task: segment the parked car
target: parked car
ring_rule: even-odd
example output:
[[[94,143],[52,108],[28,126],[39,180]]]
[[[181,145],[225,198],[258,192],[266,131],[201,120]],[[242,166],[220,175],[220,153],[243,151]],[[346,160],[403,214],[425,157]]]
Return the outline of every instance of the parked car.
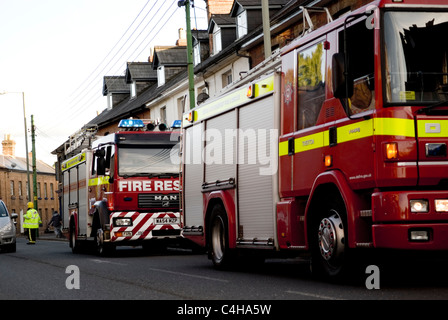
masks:
[[[18,215],[15,213],[10,214],[4,202],[0,200],[0,250],[3,252],[16,252],[16,226],[15,226]]]

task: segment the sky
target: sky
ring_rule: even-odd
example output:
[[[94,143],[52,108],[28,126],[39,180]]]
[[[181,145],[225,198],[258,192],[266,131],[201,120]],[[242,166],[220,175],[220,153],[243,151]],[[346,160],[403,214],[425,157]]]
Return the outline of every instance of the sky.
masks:
[[[124,75],[127,62],[147,61],[153,47],[157,45],[176,45],[179,27],[186,30],[185,7],[178,7],[176,0],[0,0],[0,142],[9,134],[16,143],[16,156],[25,157],[26,152],[24,120],[26,116],[28,133],[28,151],[31,152],[31,115],[36,129],[36,157],[52,166],[57,158],[50,153],[64,143],[68,137],[106,108],[107,103],[102,94],[103,76]],[[191,28],[207,29],[205,1],[197,1],[191,11]],[[24,92],[24,105],[22,98]]]

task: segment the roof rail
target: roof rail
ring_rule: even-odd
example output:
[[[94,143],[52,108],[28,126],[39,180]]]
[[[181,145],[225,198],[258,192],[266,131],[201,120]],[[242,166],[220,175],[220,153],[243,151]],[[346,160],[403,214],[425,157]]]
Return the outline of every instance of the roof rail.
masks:
[[[313,23],[309,14],[309,12],[325,12],[327,16],[327,23],[329,23],[333,21],[333,19],[329,11],[326,7],[310,7],[300,6],[299,8],[302,10],[304,18],[303,19],[303,30],[301,36],[302,36],[315,30],[315,27]],[[307,25],[308,23],[308,27],[307,29]]]

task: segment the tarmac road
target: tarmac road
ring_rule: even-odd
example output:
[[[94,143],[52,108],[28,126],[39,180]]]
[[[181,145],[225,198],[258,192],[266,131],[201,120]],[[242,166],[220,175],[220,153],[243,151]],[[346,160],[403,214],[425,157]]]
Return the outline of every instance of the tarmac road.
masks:
[[[299,259],[273,260],[248,268],[239,268],[227,271],[219,271],[214,269],[211,263],[204,254],[195,254],[187,250],[169,250],[161,254],[148,254],[139,247],[119,247],[113,257],[100,257],[91,252],[72,254],[67,241],[51,241],[39,238],[36,245],[27,245],[25,238],[18,238],[17,253],[0,253],[0,300],[139,300],[232,301],[258,301],[262,303],[285,301],[288,307],[294,308],[294,300],[415,300],[444,300],[448,298],[448,277],[445,271],[448,263],[429,264],[421,263],[411,266],[407,264],[390,266],[381,273],[379,289],[367,289],[365,283],[366,276],[353,283],[338,284],[317,280],[310,274],[308,261]]]

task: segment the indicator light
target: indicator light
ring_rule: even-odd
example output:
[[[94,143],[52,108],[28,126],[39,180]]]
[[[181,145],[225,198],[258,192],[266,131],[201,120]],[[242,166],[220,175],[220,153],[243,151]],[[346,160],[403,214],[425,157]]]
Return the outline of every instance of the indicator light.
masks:
[[[330,155],[326,155],[324,159],[325,165],[325,167],[331,167],[332,165],[332,156]]]
[[[387,143],[386,146],[386,157],[388,160],[397,159],[398,157],[398,148],[397,143],[393,142],[394,143]]]
[[[195,118],[195,111],[190,111],[188,115],[187,120],[190,122],[194,122]]]
[[[246,96],[249,98],[254,98],[255,96],[255,84],[250,84],[248,88],[247,89]]]

